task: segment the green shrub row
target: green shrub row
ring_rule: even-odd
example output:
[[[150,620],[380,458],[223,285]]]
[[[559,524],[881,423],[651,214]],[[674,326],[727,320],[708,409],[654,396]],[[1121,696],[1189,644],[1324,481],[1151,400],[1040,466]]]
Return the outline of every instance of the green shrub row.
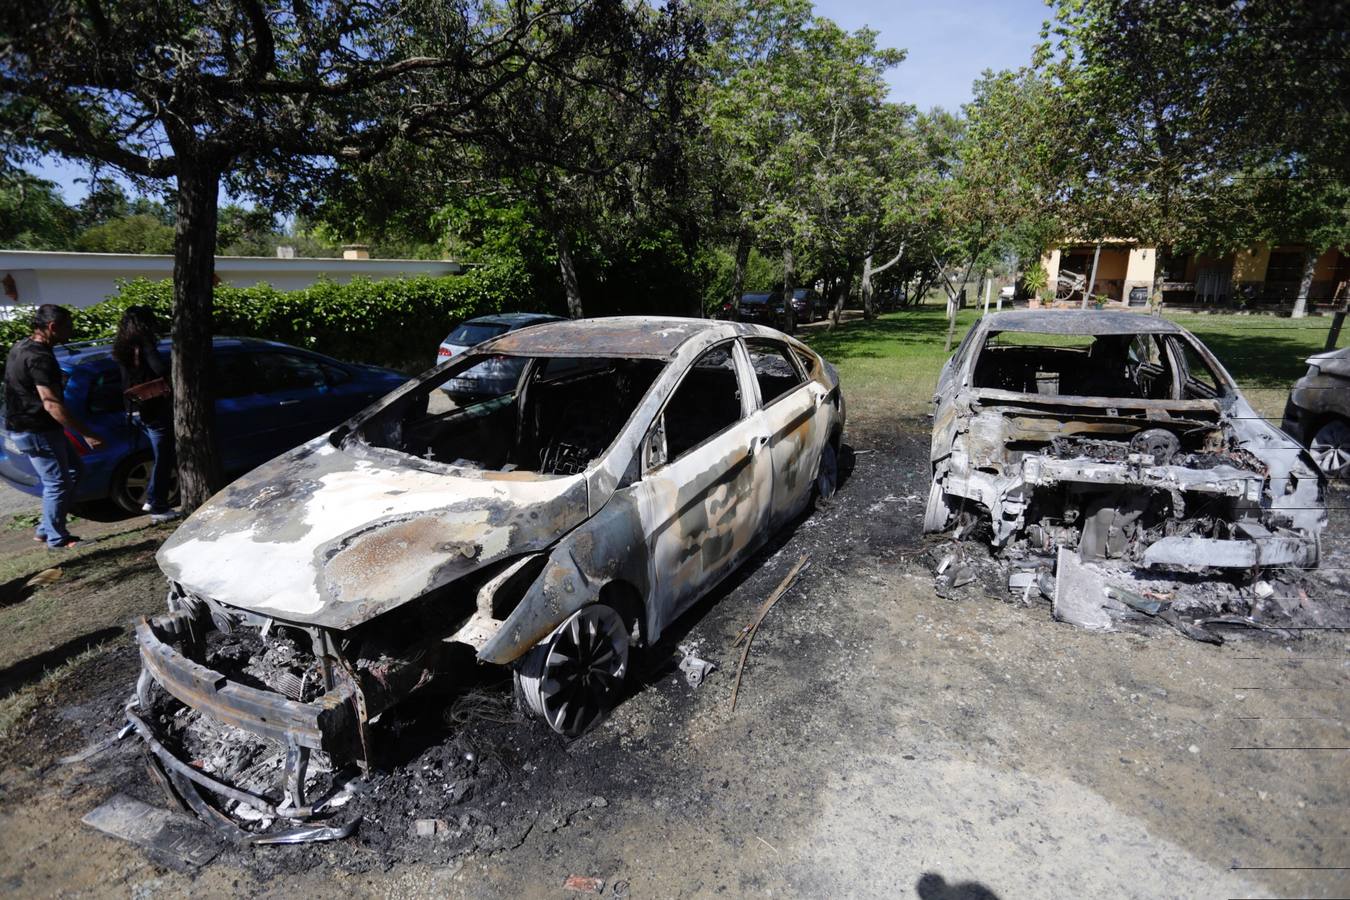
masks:
[[[324,280],[302,290],[282,291],[265,284],[242,288],[219,284],[214,291],[213,332],[218,335],[259,337],[303,347],[346,360],[379,364],[416,372],[435,361],[435,346],[457,322],[474,316],[504,310],[529,310],[526,278],[517,270],[506,268],[475,268],[460,276],[399,278],[373,281],[358,278],[343,286]],[[149,306],[159,314],[167,334],[172,306],[172,282],[139,279],[119,283],[119,293],[94,306],[73,310],[75,341],[111,337],[126,307],[137,303]],[[7,348],[30,333],[31,322],[27,319],[0,322],[0,344]]]

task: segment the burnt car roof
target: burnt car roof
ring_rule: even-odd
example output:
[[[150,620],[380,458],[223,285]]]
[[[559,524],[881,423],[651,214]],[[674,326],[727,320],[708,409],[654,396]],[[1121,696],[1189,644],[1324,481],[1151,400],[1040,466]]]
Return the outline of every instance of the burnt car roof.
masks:
[[[668,359],[688,340],[705,332],[721,330],[732,336],[748,329],[734,330],[724,323],[701,319],[666,317],[624,316],[542,323],[523,330],[510,332],[483,344],[479,351],[517,355],[547,356],[566,355],[598,355]]]
[[[985,318],[985,329],[991,332],[1025,332],[1070,335],[1117,335],[1146,333],[1159,334],[1184,334],[1185,330],[1174,323],[1154,315],[1121,311],[1077,310],[1019,310],[991,314]]]

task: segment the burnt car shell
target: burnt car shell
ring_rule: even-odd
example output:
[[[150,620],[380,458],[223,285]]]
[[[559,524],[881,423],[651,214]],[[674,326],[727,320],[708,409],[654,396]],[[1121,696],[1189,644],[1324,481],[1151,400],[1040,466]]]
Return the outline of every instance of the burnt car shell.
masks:
[[[1159,317],[1116,311],[1017,311],[986,316],[973,327],[940,374],[931,451],[933,477],[924,527],[931,532],[945,529],[957,507],[970,508],[989,522],[996,548],[1021,540],[1041,551],[1067,545],[1086,557],[1128,558],[1143,565],[1245,567],[1253,561],[1301,566],[1316,564],[1319,535],[1326,522],[1323,480],[1299,444],[1257,415],[1218,360],[1186,330]],[[1123,361],[1125,393],[1100,395],[1074,388],[1115,377],[1092,352],[1102,340],[1147,356]],[[1071,345],[1091,339],[1092,348]],[[994,339],[1011,336],[1006,346]]]
[[[837,450],[845,412],[836,374],[815,353],[785,335],[749,324],[630,317],[549,324],[504,335],[411,381],[334,431],[264,465],[211,498],[166,541],[156,557],[170,584],[169,611],[138,626],[143,672],[130,718],[168,769],[227,798],[234,787],[184,769],[149,716],[156,686],[197,711],[287,746],[286,794],[281,805],[260,797],[248,803],[263,810],[306,810],[303,772],[309,751],[324,751],[336,762],[370,763],[370,720],[429,681],[446,646],[468,647],[481,663],[513,664],[578,611],[599,601],[632,612],[634,636],[654,641],[672,620],[802,507],[828,441]],[[387,445],[411,411],[421,416],[439,384],[488,353],[527,358],[514,403],[543,388],[540,372],[556,358],[569,373],[619,358],[633,396],[610,436],[582,464],[571,457],[532,469],[421,457]],[[740,384],[736,402],[749,411],[757,393],[742,340],[776,343],[795,372],[799,387],[740,421],[766,435],[745,445],[715,441],[692,450],[681,464],[696,474],[676,481],[646,473],[653,422],[694,362],[718,347],[727,348]],[[204,636],[242,628],[304,636],[323,670],[321,690],[303,698],[245,685],[205,664]],[[495,415],[497,400],[438,414],[443,418]],[[587,400],[617,406],[615,394],[587,390]]]

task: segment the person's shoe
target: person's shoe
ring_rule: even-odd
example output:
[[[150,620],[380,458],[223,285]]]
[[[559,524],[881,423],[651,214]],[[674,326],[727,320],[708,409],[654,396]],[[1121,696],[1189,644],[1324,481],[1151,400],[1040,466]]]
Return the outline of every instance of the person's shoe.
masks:
[[[142,511],[148,513],[152,511],[151,503],[146,502],[141,507]]]
[[[82,545],[81,539],[75,536],[70,536],[60,543],[55,545],[48,543],[47,547],[49,551],[74,549]]]
[[[150,519],[151,524],[160,524],[175,520],[181,517],[181,513],[177,510],[173,509],[169,509],[161,512],[151,512]]]

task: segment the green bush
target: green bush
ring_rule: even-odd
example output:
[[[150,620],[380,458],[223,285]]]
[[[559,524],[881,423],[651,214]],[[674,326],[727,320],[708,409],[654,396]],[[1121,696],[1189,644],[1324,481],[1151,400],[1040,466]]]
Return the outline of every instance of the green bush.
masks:
[[[459,276],[402,278],[373,281],[358,278],[343,286],[324,280],[302,290],[282,291],[265,284],[242,288],[219,284],[214,291],[213,332],[218,335],[258,337],[288,343],[347,360],[379,364],[414,371],[425,367],[435,359],[435,346],[457,321],[505,309],[530,311],[528,281],[517,269],[484,267]],[[168,328],[172,305],[172,282],[139,279],[119,284],[119,294],[91,307],[73,309],[74,341],[112,337],[125,308],[136,303],[152,307]],[[30,332],[29,320],[0,322],[0,344],[7,348]]]

